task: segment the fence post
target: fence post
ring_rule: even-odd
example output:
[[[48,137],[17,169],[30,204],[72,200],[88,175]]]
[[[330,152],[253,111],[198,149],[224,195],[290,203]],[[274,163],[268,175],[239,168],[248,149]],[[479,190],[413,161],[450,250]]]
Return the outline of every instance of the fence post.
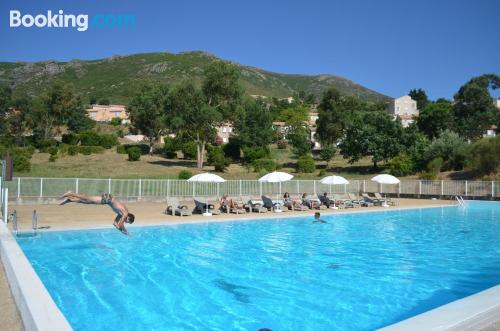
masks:
[[[142,188],[142,179],[139,179],[139,183],[138,188],[139,192],[138,193],[138,200],[142,199],[141,198]]]
[[[21,182],[20,177],[18,177],[17,193],[17,200],[21,199],[20,198],[20,196]]]
[[[75,183],[75,193],[79,193],[79,178],[76,178]]]
[[[168,202],[169,195],[170,183],[170,179],[167,179],[167,185],[166,194],[167,200]]]
[[[363,193],[366,193],[366,183],[364,179],[363,182]]]
[[[465,180],[465,196],[468,196],[468,182],[469,181]]]
[[[111,178],[109,178],[108,181],[108,193],[111,193]]]
[[[318,193],[316,191],[316,180],[313,180],[313,189],[314,193]]]
[[[260,192],[259,196],[262,196],[262,182],[259,182],[259,194]]]
[[[296,180],[296,184],[297,192],[298,196],[300,193],[300,187],[299,180]]]
[[[3,203],[3,221],[6,223],[8,223],[8,188],[6,187],[4,188]]]
[[[422,182],[423,181],[419,180],[419,191],[418,195],[419,199],[422,191]]]
[[[441,198],[444,194],[444,182],[445,181],[441,180]]]
[[[41,177],[40,180],[40,193],[39,197],[42,198],[43,196],[43,177]]]
[[[495,194],[494,194],[495,192],[494,187],[494,183],[496,182],[492,181],[491,182],[491,191],[492,201],[494,198]]]
[[[194,199],[195,195],[195,188],[196,182],[191,182],[193,183],[192,196]]]
[[[239,183],[239,195],[241,198],[242,194],[242,181],[240,178]]]

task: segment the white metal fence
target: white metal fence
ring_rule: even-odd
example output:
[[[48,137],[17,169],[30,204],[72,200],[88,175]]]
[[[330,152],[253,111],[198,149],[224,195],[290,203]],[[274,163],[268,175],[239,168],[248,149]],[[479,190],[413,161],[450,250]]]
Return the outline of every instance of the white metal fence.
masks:
[[[14,201],[21,201],[25,199],[52,199],[60,196],[67,191],[71,191],[91,195],[100,195],[108,192],[115,196],[127,199],[165,199],[169,197],[218,196],[225,194],[232,196],[259,196],[263,194],[276,194],[287,192],[293,194],[326,192],[335,193],[352,192],[356,193],[369,192],[379,192],[391,194],[418,196],[453,196],[458,195],[474,198],[500,198],[500,181],[490,181],[406,180],[397,185],[381,185],[368,180],[352,180],[346,185],[335,185],[331,186],[322,184],[317,180],[294,180],[281,183],[261,183],[256,180],[229,180],[223,183],[195,183],[184,180],[160,179],[100,179],[78,178],[46,178],[16,177],[10,182],[4,182],[8,188],[9,200]]]

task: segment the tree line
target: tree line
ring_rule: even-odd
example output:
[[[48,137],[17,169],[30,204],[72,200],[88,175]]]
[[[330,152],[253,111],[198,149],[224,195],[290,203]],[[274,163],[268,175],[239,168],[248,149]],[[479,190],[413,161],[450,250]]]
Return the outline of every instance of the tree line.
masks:
[[[352,96],[347,96],[332,88],[324,92],[318,101],[313,95],[302,92],[295,94],[292,102],[275,98],[249,98],[239,83],[239,70],[228,62],[216,61],[206,70],[201,83],[186,81],[170,86],[151,81],[143,84],[137,91],[127,106],[131,122],[130,131],[143,134],[147,138],[150,150],[168,156],[181,149],[185,156],[195,156],[198,169],[208,162],[222,172],[231,162],[240,162],[256,171],[273,170],[280,167],[272,157],[270,146],[274,143],[279,150],[290,148],[297,159],[298,171],[311,172],[315,170],[315,160],[324,160],[328,165],[337,153],[352,163],[370,156],[374,169],[383,164],[394,174],[402,176],[420,172],[422,176],[432,178],[440,171],[460,170],[469,165],[486,175],[496,171],[499,163],[498,138],[487,140],[481,139],[484,132],[492,125],[500,126],[500,112],[496,109],[490,91],[499,88],[500,77],[490,74],[473,78],[459,89],[452,100],[440,99],[431,102],[422,89],[412,90],[408,93],[417,103],[420,114],[414,123],[404,128],[399,120],[386,113],[386,103],[368,102]],[[95,134],[94,122],[86,116],[84,99],[71,86],[56,81],[40,96],[14,95],[9,87],[0,87],[0,153],[22,154],[18,147],[32,146],[42,151],[59,144],[52,139],[64,132],[63,145],[91,144],[108,148],[117,144],[116,139]],[[315,139],[321,142],[323,148],[313,156],[309,111],[317,108],[318,116]],[[217,127],[230,122],[235,129],[228,143],[221,147],[216,141]],[[277,130],[273,122],[284,123],[283,130]],[[158,147],[159,137],[166,137],[164,146]],[[85,148],[86,152],[94,150]]]

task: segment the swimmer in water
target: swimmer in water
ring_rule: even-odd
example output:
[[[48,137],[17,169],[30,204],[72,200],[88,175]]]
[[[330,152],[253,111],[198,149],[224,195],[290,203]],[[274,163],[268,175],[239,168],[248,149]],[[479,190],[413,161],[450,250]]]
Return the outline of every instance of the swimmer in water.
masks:
[[[59,204],[62,205],[73,202],[74,203],[90,204],[103,205],[108,205],[117,215],[113,223],[114,226],[121,232],[126,235],[130,235],[129,234],[124,225],[124,223],[132,224],[134,222],[135,218],[134,214],[130,213],[125,205],[120,201],[118,199],[107,193],[100,196],[90,196],[83,194],[74,193],[70,191],[62,195],[61,199],[66,199]]]
[[[315,212],[314,217],[314,221],[311,223],[328,223],[325,221],[320,218],[320,212]]]

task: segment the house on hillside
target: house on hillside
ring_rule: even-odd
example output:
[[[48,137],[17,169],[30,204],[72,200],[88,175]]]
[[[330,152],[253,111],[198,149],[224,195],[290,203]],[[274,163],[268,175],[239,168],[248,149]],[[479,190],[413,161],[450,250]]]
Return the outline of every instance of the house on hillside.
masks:
[[[90,106],[91,108],[86,109],[88,117],[93,120],[99,122],[108,122],[115,118],[121,118],[122,124],[126,124],[130,122],[129,119],[128,114],[124,105],[99,105],[95,104]]]
[[[409,96],[406,95],[401,97],[394,99],[390,101],[386,112],[391,115],[395,118],[399,118],[401,121],[403,126],[406,127],[410,125],[415,119],[419,115],[419,111],[417,108],[417,102]]]
[[[497,107],[500,111],[500,98],[497,98],[495,101],[496,108]]]
[[[219,145],[227,144],[229,142],[229,138],[233,135],[234,128],[232,123],[228,122],[224,123],[220,126],[216,128],[217,132],[216,143]]]
[[[316,112],[310,112],[309,115],[308,125],[310,130],[310,138],[311,142],[313,145],[313,150],[320,150],[321,146],[320,142],[316,140],[315,136],[316,132],[316,123],[319,117],[318,113]]]

